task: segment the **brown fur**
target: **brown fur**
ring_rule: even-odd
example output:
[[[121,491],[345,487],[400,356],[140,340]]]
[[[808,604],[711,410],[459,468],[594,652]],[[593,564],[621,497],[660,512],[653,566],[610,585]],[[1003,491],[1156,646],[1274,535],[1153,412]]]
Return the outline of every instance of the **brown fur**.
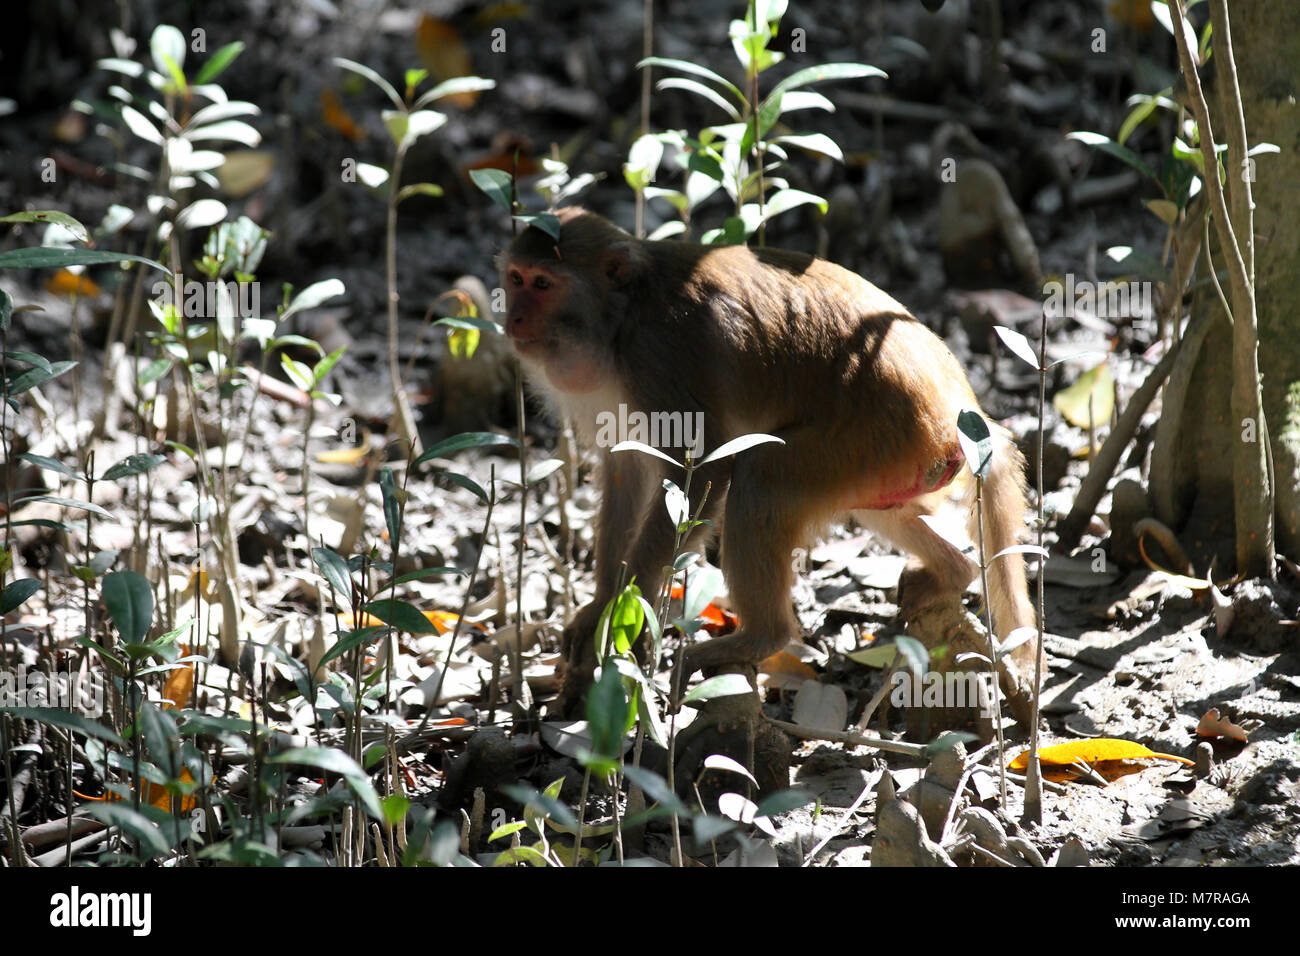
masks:
[[[849,510],[919,559],[937,592],[960,590],[975,576],[977,566],[920,521],[949,490],[934,485],[947,479],[973,485],[960,459],[955,420],[962,409],[979,407],[962,369],[944,343],[884,292],[837,265],[796,252],[636,240],[599,217],[578,209],[564,209],[559,243],[534,227],[519,237],[502,260],[502,274],[511,304],[506,324],[531,378],[590,442],[596,413],[625,405],[644,412],[704,412],[706,452],[739,435],[764,431],[786,443],[761,445],[705,469],[695,491],[712,481],[708,514],[723,525],[723,567],[742,630],[691,650],[693,667],[765,658],[799,633],[791,610],[792,554],[809,529]],[[658,588],[674,537],[660,498],[667,466],[639,453],[623,453],[606,459],[596,547],[597,597],[566,629],[565,653],[574,684],[585,680],[594,661],[583,656],[600,610],[615,591],[619,561],[626,561],[646,593]],[[988,555],[1015,543],[1024,522],[1023,460],[1001,430],[994,428],[998,446],[985,491],[985,541]],[[1034,622],[1021,558],[1014,556],[996,560],[990,572],[990,601],[999,635]],[[1026,661],[1033,652],[1026,644],[1016,658]]]

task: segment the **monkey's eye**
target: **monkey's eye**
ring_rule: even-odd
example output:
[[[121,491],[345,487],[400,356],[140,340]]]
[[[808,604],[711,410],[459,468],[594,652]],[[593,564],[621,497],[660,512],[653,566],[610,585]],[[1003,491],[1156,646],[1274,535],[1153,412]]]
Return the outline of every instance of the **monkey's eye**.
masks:
[[[509,275],[509,279],[512,285],[519,287],[524,285],[524,281],[522,275],[517,271],[512,271]]]
[[[539,275],[533,279],[533,288],[539,290],[544,290],[549,288],[552,284],[550,279],[544,276]]]

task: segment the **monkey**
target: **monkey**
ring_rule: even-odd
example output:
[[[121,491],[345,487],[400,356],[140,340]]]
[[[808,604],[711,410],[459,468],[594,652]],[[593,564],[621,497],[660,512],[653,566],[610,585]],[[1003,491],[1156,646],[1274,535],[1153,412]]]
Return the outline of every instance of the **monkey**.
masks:
[[[974,487],[956,436],[959,411],[980,408],[964,372],[946,344],[895,300],[857,274],[808,254],[759,248],[637,239],[579,206],[559,209],[559,240],[533,226],[523,231],[498,260],[506,301],[505,329],[528,380],[554,410],[569,417],[584,445],[597,444],[601,423],[619,412],[678,413],[703,423],[702,447],[709,452],[741,434],[764,433],[780,438],[702,467],[692,480],[692,515],[709,486],[701,517],[721,530],[721,565],[740,627],[687,649],[684,667],[689,671],[758,664],[800,634],[789,597],[794,578],[792,554],[809,532],[846,513],[911,555],[905,602],[914,614],[948,595],[960,595],[978,573],[978,564],[922,521],[959,485]],[[567,623],[562,638],[560,713],[576,711],[596,666],[593,637],[602,609],[617,592],[623,560],[644,594],[657,594],[673,549],[675,528],[663,504],[662,483],[671,466],[641,452],[605,453],[600,467],[602,498],[594,537],[596,596]],[[1016,543],[1024,524],[1026,497],[1023,458],[1006,432],[994,423],[995,452],[983,489],[983,535],[989,556]],[[999,638],[1036,622],[1021,555],[1011,554],[991,562],[989,602]],[[1009,694],[1027,700],[1023,675],[1006,668],[1001,679]],[[1009,656],[1022,669],[1038,651],[1032,639]]]

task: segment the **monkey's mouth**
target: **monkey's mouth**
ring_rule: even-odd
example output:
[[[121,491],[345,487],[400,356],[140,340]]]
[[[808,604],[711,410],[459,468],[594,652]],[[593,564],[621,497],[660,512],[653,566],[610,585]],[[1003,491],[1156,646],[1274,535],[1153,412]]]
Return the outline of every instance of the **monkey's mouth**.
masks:
[[[546,343],[544,339],[540,338],[522,338],[512,334],[510,337],[512,344],[517,352],[522,355],[536,355],[542,352],[546,347]]]

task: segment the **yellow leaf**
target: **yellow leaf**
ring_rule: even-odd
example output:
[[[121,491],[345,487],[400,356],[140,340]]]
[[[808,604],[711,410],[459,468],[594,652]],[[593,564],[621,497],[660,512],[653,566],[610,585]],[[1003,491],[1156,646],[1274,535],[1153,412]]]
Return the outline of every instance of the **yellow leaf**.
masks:
[[[1039,760],[1048,779],[1068,779],[1075,775],[1070,769],[1074,764],[1083,764],[1093,768],[1102,776],[1110,780],[1132,770],[1122,765],[1125,760],[1159,759],[1173,761],[1193,766],[1193,761],[1183,757],[1155,752],[1137,742],[1111,738],[1095,738],[1075,741],[1039,749]],[[1028,767],[1029,751],[1025,750],[1007,765],[1010,770],[1024,771]]]
[[[1114,406],[1114,384],[1107,363],[1103,363],[1084,373],[1073,385],[1054,395],[1053,404],[1074,427],[1089,428],[1089,400],[1092,406],[1091,419],[1094,426],[1102,426],[1110,422]]]
[[[328,450],[321,452],[317,455],[317,460],[322,463],[353,465],[358,465],[364,461],[369,451],[368,443],[352,447],[348,447]]]

